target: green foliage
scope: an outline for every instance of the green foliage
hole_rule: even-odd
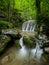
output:
[[[0,46],[1,44],[0,49],[0,53],[2,53],[6,47],[8,42],[10,41],[10,37],[6,37],[5,39],[2,39],[2,35],[0,35],[0,39],[1,37],[0,42]]]
[[[20,40],[15,40],[15,45],[17,48],[21,48],[19,41]]]
[[[46,34],[49,34],[49,31],[48,30],[49,30],[49,1],[48,0],[41,0],[41,1],[40,0],[13,0],[11,1],[11,0],[0,0],[0,20],[4,20],[4,23],[5,21],[12,22],[12,23],[14,27],[18,27],[21,26],[23,22],[30,19],[37,19],[37,25],[36,28],[38,32],[40,31],[40,28],[43,25],[44,25],[43,28],[46,35],[49,36],[49,35]],[[5,23],[5,25],[9,26],[10,28],[12,28],[12,25],[10,23],[8,24],[8,23],[7,24]],[[0,27],[3,27],[1,26],[2,24],[0,25]],[[36,15],[38,15],[36,16]],[[4,24],[3,25],[4,26]],[[8,24],[8,25],[7,24]],[[10,25],[9,25],[10,24]]]
[[[0,10],[5,10],[3,11],[7,10],[8,4],[8,0],[0,0]]]
[[[18,27],[19,26],[19,23],[21,25],[22,24],[22,19],[23,17],[21,17],[21,14],[19,13],[19,10],[14,8],[14,5],[15,3],[13,3],[14,2],[14,0],[11,1],[11,0],[0,0],[0,20],[4,20],[4,23],[5,21],[12,22],[12,23],[14,27]],[[10,25],[7,26],[12,27],[11,23],[9,23]],[[3,25],[4,26],[4,24]],[[6,24],[6,23],[5,24]],[[8,24],[8,23],[7,23]]]
[[[20,12],[19,14],[19,10],[15,9],[14,8],[13,13],[10,19],[11,19],[11,21],[15,27],[19,27],[23,22],[23,18],[21,14]]]
[[[43,33],[47,35],[48,38],[49,36],[49,1],[47,0],[42,0],[41,3],[41,15],[43,15],[39,17],[41,17],[41,21],[43,22],[40,23],[44,24],[43,29]]]
[[[47,62],[48,60],[49,62],[49,54],[44,53],[43,56]]]
[[[41,9],[42,13],[43,13],[48,16],[49,16],[48,14],[49,12],[49,1],[47,0],[42,0],[41,3]]]
[[[34,38],[32,37],[27,37],[25,36],[23,37],[24,45],[26,45],[26,47],[30,48],[34,48],[36,44]]]
[[[26,0],[21,0],[23,1],[19,0],[15,0],[15,8],[19,9],[21,14],[22,14],[23,17],[27,20],[32,19],[36,19],[36,11],[35,0],[28,0],[30,1]]]
[[[41,31],[43,34],[47,35],[48,38],[49,36],[49,1],[47,0],[40,0],[42,1],[38,0],[40,1],[36,0],[37,13],[37,24],[36,28],[39,30],[37,30],[39,35],[40,33],[40,28],[42,25],[43,31]]]
[[[0,21],[0,29],[5,28],[12,28],[13,26],[13,24],[9,22],[5,21]]]

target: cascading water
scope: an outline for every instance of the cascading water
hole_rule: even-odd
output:
[[[29,25],[29,24],[28,22],[26,29],[26,31],[28,31]]]
[[[21,56],[21,57],[25,57],[25,56],[27,53],[25,46],[24,47],[23,37],[21,37],[19,42],[21,47],[20,52],[19,52]]]
[[[35,20],[30,20],[28,21],[24,23],[23,23],[22,27],[22,31],[25,32],[34,32],[35,26]]]
[[[43,52],[43,48],[42,50],[37,42],[36,43],[36,47],[33,49],[31,51],[32,56],[37,58],[40,59]]]
[[[21,37],[19,42],[21,47],[23,48],[24,47],[23,42],[23,37]]]
[[[40,59],[43,52],[43,49],[41,49],[37,41],[36,43],[36,47],[34,49],[30,50],[30,54],[34,57],[37,57],[35,58]],[[23,42],[23,37],[21,37],[19,42],[21,47],[23,48],[20,49],[20,53],[22,56],[23,58],[25,56],[27,52]]]
[[[40,59],[43,52],[43,49],[41,49],[36,39],[36,47],[33,49],[32,50],[30,49],[29,53],[34,57],[38,58],[39,59]],[[35,27],[35,23],[33,21],[35,20],[30,20],[32,21],[26,22],[22,25],[22,31],[24,32],[25,31],[26,32],[31,31],[29,32],[34,32]],[[25,56],[27,52],[25,46],[24,47],[23,37],[21,37],[19,42],[21,47],[22,47],[20,51],[20,54],[24,57]]]

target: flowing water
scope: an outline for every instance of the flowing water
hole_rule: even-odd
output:
[[[33,49],[27,49],[24,44],[23,39],[23,37],[21,37],[19,41],[20,43],[21,48],[19,49],[16,48],[16,46],[11,47],[8,49],[7,50],[1,57],[0,55],[0,65],[48,65],[48,64],[40,60],[37,59],[40,59],[43,52],[42,49],[41,50],[39,46],[37,42],[36,44],[36,47]]]
[[[24,45],[23,41],[23,37],[21,37],[19,41],[21,48],[19,51],[19,55],[20,54],[22,58],[26,56],[27,52],[27,51]]]
[[[24,44],[23,39],[23,37],[21,37],[19,41],[21,48],[19,49],[16,48],[16,46],[14,46],[8,49],[0,58],[0,65],[47,65],[49,64],[42,61],[44,60],[41,60],[41,57],[43,53],[43,49],[41,49],[37,41],[36,42],[36,47],[31,49],[27,49]],[[34,22],[33,24],[31,20],[31,22],[29,21],[30,22],[25,22],[22,27],[22,32],[34,32],[35,26]]]
[[[31,56],[32,55],[33,57],[37,57],[35,58],[40,59],[42,55],[43,51],[43,49],[41,49],[37,41],[36,43],[36,47],[33,49],[28,50]],[[23,40],[23,36],[21,39],[20,37],[20,45],[22,48],[21,49],[22,55],[24,55],[28,52],[26,52],[27,50],[23,44],[24,44]]]
[[[24,46],[23,41],[23,37],[21,37],[19,42],[21,47],[23,48]]]
[[[35,20],[32,20],[28,21],[24,23],[23,23],[22,27],[22,31],[29,32],[27,31],[32,32],[34,32],[35,26]],[[37,58],[40,59],[43,52],[43,49],[40,49],[40,47],[37,41],[36,42],[36,47],[35,48],[30,50],[30,53],[32,56]],[[23,38],[24,37],[20,38],[20,45],[23,49],[24,46],[23,45]]]
[[[32,56],[38,58],[36,59],[40,59],[43,53],[43,48],[42,50],[37,42],[36,43],[36,47],[33,49],[31,51]]]
[[[35,24],[35,20],[30,20],[28,21],[24,23],[23,23],[22,27],[22,31],[25,32],[34,32]]]

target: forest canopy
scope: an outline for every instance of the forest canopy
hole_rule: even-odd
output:
[[[0,0],[0,21],[2,21],[6,22],[4,21],[9,22],[13,24],[13,27],[18,27],[22,25],[22,23],[28,20],[32,19],[33,20],[37,20],[37,24],[38,32],[40,30],[40,26],[43,26],[44,32],[44,33],[48,34],[47,33],[49,33],[48,29],[49,31],[49,1],[47,0],[11,0],[13,1],[9,0]],[[2,24],[3,24],[3,23],[2,22]],[[1,26],[1,28],[2,28],[2,27]],[[47,31],[48,32],[46,32],[46,31]]]

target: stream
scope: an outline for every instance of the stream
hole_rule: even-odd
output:
[[[30,48],[29,50],[24,47],[25,48],[17,49],[16,46],[13,46],[9,48],[0,58],[0,65],[48,65],[48,63],[43,60],[42,61],[42,57],[39,61],[39,57],[37,60],[37,58],[32,56],[30,52]],[[38,56],[37,55],[37,57],[38,57]]]
[[[19,43],[21,47],[22,48],[17,49],[19,48],[15,48],[17,47],[14,45],[7,49],[4,54],[0,56],[0,65],[49,65],[49,61],[48,63],[45,59],[44,60],[42,56],[43,52],[43,49],[41,49],[37,41],[36,40],[36,44],[35,48],[29,49],[31,48],[26,48],[26,46],[25,46],[23,41],[23,37],[21,37],[19,41]],[[23,33],[24,31],[26,32],[30,31],[28,32],[34,32],[34,26],[35,28],[34,23],[30,22],[32,23],[28,22],[26,24],[25,22],[25,26],[23,23],[22,29]]]

